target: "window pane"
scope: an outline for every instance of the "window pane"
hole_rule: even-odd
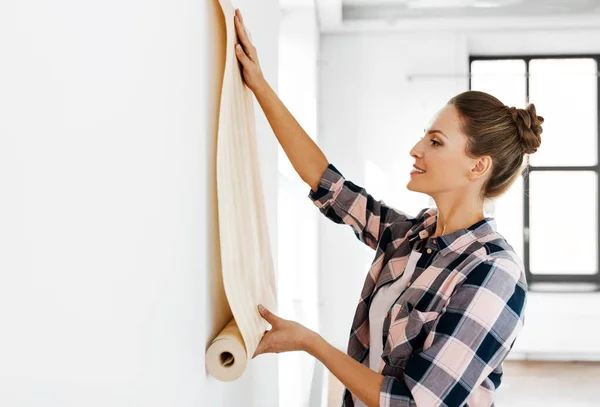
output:
[[[523,106],[526,100],[526,66],[524,60],[492,60],[488,61],[473,61],[471,65],[471,89],[485,92],[494,96],[504,103],[510,106]]]
[[[596,274],[597,242],[597,176],[595,172],[553,172],[533,172],[529,173],[530,185],[529,189],[530,203],[530,268],[532,273],[545,274]]]
[[[509,244],[512,246],[518,256],[523,260],[523,178],[519,177],[506,193],[502,196],[489,203],[489,212],[485,214],[492,217],[496,220],[498,232],[504,236]]]
[[[556,166],[595,165],[597,161],[597,140],[598,134],[597,123],[598,105],[597,82],[597,65],[594,59],[539,59],[530,61],[530,101],[536,105],[537,114],[545,118],[543,126],[542,143],[538,151],[530,157],[530,164],[536,166]]]

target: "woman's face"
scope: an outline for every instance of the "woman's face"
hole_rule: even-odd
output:
[[[447,105],[435,115],[429,128],[425,129],[425,136],[411,149],[410,154],[414,160],[414,166],[424,171],[424,174],[413,168],[410,174],[410,180],[407,185],[408,190],[427,194],[434,198],[449,192],[466,192],[470,182],[469,175],[474,164],[475,160],[467,156],[465,151],[467,139],[460,129],[460,121],[458,110],[452,105]]]

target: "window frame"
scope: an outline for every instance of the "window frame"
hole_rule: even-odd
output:
[[[533,172],[570,171],[576,172],[587,171],[595,172],[597,181],[596,196],[596,214],[599,213],[600,173],[600,54],[549,54],[519,55],[469,55],[469,89],[472,90],[472,66],[474,61],[521,60],[525,61],[526,99],[529,104],[530,96],[530,61],[541,59],[595,59],[597,66],[597,136],[597,159],[596,165],[590,166],[531,166],[527,154],[525,158],[525,167],[521,175],[523,179],[523,260],[527,280],[531,288],[543,285],[585,284],[592,287],[592,291],[600,291],[600,221],[597,214],[596,264],[596,274],[546,274],[532,273],[530,267],[530,242],[529,238],[530,226],[530,215],[531,207],[528,193],[530,185],[530,179],[528,175]]]

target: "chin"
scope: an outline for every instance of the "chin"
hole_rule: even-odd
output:
[[[410,191],[411,191],[424,194],[429,196],[431,197],[430,191],[422,189],[417,186],[415,186],[413,180],[409,180],[407,184],[406,183],[406,188]]]
[[[406,188],[411,191],[416,192],[423,192],[418,188],[416,188],[412,179],[411,180],[410,179],[406,185]]]

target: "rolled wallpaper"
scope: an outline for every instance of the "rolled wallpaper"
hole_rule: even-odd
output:
[[[233,19],[234,9],[229,0],[219,0],[225,21],[226,35],[222,48],[226,55],[219,114],[216,164],[219,236],[221,254],[221,269],[226,297],[233,316],[231,320],[210,344],[206,352],[206,367],[210,374],[222,381],[233,381],[242,376],[268,325],[256,309],[259,303],[276,312],[276,289],[274,271],[258,157],[252,93],[244,83],[234,48],[238,41]]]

